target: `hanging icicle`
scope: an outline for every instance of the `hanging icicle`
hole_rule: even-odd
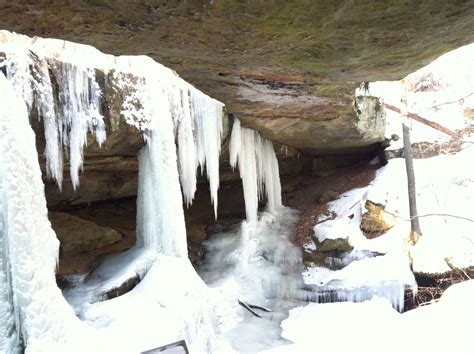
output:
[[[257,220],[258,206],[258,201],[265,196],[267,199],[267,210],[273,212],[282,207],[281,190],[278,163],[272,142],[262,138],[258,132],[254,130],[242,127],[238,118],[234,118],[230,143],[230,164],[234,168],[238,165],[243,185],[246,210],[247,221],[254,224]]]

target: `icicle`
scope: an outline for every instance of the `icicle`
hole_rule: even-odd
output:
[[[195,135],[197,144],[196,148],[197,152],[197,160],[202,172],[205,166],[207,173],[207,177],[209,181],[210,187],[211,200],[214,206],[215,217],[217,218],[217,211],[218,203],[217,194],[219,187],[219,160],[221,144],[222,127],[222,117],[223,115],[221,103],[210,98],[198,90],[191,90],[191,113],[193,117],[195,125]]]
[[[48,176],[54,178],[60,190],[62,189],[63,173],[63,157],[61,136],[62,131],[59,127],[58,118],[55,113],[55,104],[53,94],[53,89],[46,60],[41,60],[37,67],[39,79],[36,81],[37,103],[38,114],[43,120],[45,140],[46,172]]]
[[[254,130],[241,127],[240,121],[235,117],[230,142],[230,164],[234,168],[238,162],[239,170],[243,185],[247,220],[251,223],[257,222],[258,200],[265,196],[267,197],[267,210],[273,212],[282,207],[281,194],[281,187],[279,175],[278,162],[271,142],[263,138]]]
[[[59,85],[57,94],[59,99],[57,113],[55,109],[54,95],[47,61],[36,53],[33,58],[28,50],[7,51],[5,60],[0,66],[5,68],[7,78],[17,94],[22,96],[30,112],[35,101],[40,117],[44,120],[46,167],[47,175],[55,179],[60,189],[62,184],[63,176],[63,165],[62,146],[69,149],[70,170],[71,178],[74,190],[79,184],[79,171],[82,167],[83,161],[83,149],[87,144],[87,132],[89,131],[95,134],[97,143],[101,145],[105,140],[106,136],[103,118],[100,112],[100,100],[101,92],[95,77],[95,72],[90,69],[84,69],[69,63],[63,63],[56,78]]]
[[[87,72],[89,80],[89,98],[88,117],[89,115],[88,123],[88,127],[89,131],[94,133],[97,142],[99,147],[105,142],[106,138],[106,132],[105,127],[104,118],[101,111],[101,101],[102,93],[96,78],[95,70],[91,69],[88,69]]]
[[[60,129],[60,134],[64,146],[69,146],[69,152],[70,172],[73,188],[76,189],[79,184],[79,170],[81,170],[83,165],[83,150],[87,143],[87,135],[88,131],[95,132],[97,143],[102,144],[105,139],[105,127],[103,122],[103,118],[99,111],[99,99],[100,91],[94,75],[91,70],[85,70],[69,63],[63,63],[61,67],[59,94],[59,103]]]
[[[197,177],[196,179],[197,167],[197,151],[196,141],[194,137],[194,123],[190,108],[190,91],[187,89],[179,89],[175,88],[171,93],[170,101],[172,105],[174,125],[175,129],[175,135],[177,135],[178,151],[178,162],[181,185],[185,201],[187,206],[191,205],[196,191]]]

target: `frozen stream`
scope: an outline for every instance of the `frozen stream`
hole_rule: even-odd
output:
[[[207,253],[203,263],[198,272],[208,286],[214,290],[218,304],[216,308],[216,317],[221,319],[221,331],[227,341],[239,352],[254,352],[292,343],[281,337],[281,321],[287,318],[289,310],[306,304],[308,302],[296,300],[302,283],[302,267],[301,250],[289,241],[297,215],[295,211],[287,208],[281,208],[275,213],[264,212],[260,214],[257,222],[253,224],[246,221],[232,227],[228,231],[213,235],[206,245]],[[271,309],[271,312],[255,309],[261,318],[255,316],[238,304],[238,300]]]

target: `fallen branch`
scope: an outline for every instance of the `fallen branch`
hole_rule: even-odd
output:
[[[248,311],[254,315],[255,316],[259,318],[263,317],[260,315],[251,308],[250,307],[248,304],[242,301],[238,300],[238,303]]]
[[[421,303],[418,304],[418,307],[420,307],[433,304],[439,302],[440,298],[435,298],[437,299],[433,299],[429,301]]]
[[[272,312],[272,310],[262,306],[257,305],[247,304],[250,308],[257,309],[267,312]]]
[[[416,114],[412,113],[407,113],[407,117],[411,119],[415,120],[421,123],[429,126],[432,128],[442,132],[454,138],[459,138],[459,134],[439,124],[422,117]],[[399,114],[403,114],[402,113],[400,109],[392,105],[386,103],[385,102],[384,107],[393,111]]]

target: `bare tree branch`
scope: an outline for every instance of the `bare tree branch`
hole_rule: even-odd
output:
[[[411,119],[415,120],[421,123],[429,126],[432,128],[442,132],[452,137],[457,138],[459,137],[459,134],[435,122],[431,121],[416,114],[407,112],[406,118],[407,117]],[[384,107],[393,111],[397,113],[402,114],[400,109],[399,108],[389,104],[385,103]]]

